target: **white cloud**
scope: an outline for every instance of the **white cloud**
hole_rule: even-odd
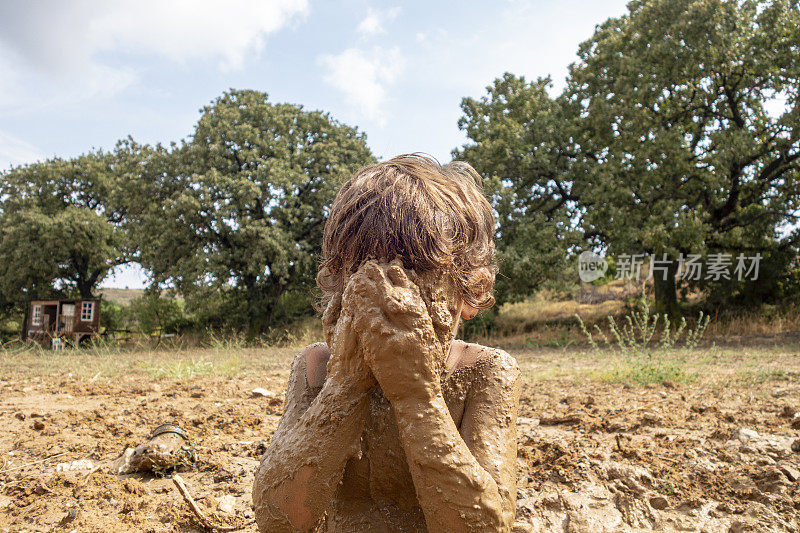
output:
[[[324,81],[344,93],[346,99],[349,104],[358,108],[366,117],[383,122],[384,118],[383,106],[387,100],[387,86],[391,85],[403,71],[406,61],[397,47],[388,49],[377,46],[369,50],[350,48],[337,55],[325,55],[318,60],[326,70]]]
[[[0,2],[0,71],[11,72],[24,82],[58,82],[58,92],[74,90],[86,98],[120,90],[135,81],[137,75],[132,69],[119,66],[121,57],[138,55],[161,57],[177,63],[197,61],[213,63],[224,69],[240,68],[248,55],[261,53],[265,46],[265,37],[290,23],[296,17],[305,15],[309,9],[307,0],[153,0],[76,0],[69,2],[58,0],[40,0],[24,2]],[[0,84],[0,99],[11,105],[27,96],[20,90],[13,90],[10,83]],[[29,92],[30,83],[13,84]]]
[[[12,166],[28,163],[44,158],[44,154],[36,147],[20,139],[6,133],[0,131],[0,172],[7,169]]]
[[[369,7],[367,14],[357,27],[357,31],[364,37],[386,33],[385,24],[395,19],[401,11],[401,7],[395,7],[381,11]]]

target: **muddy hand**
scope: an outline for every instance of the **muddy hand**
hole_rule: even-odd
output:
[[[369,260],[351,278],[349,286],[353,302],[359,301],[358,313],[354,315],[354,325],[360,335],[367,363],[389,401],[393,402],[411,397],[422,399],[431,395],[438,384],[439,369],[443,361],[443,348],[439,346],[428,310],[418,288],[409,278],[398,260],[385,265]]]
[[[377,384],[371,371],[366,364],[358,333],[354,329],[354,314],[358,313],[359,302],[352,296],[352,291],[348,284],[343,295],[338,295],[330,301],[323,315],[323,327],[331,355],[328,362],[327,374],[328,378],[347,385],[355,392],[365,392],[375,388]]]

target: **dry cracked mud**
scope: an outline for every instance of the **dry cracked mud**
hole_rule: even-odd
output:
[[[518,498],[515,531],[729,531],[800,531],[800,402],[800,384],[780,380],[734,388],[695,385],[634,388],[619,385],[550,380],[523,384],[518,427]],[[199,460],[180,473],[199,505],[215,523],[241,526],[241,531],[256,531],[251,504],[252,476],[281,415],[289,362],[284,372],[235,378],[205,377],[179,381],[130,375],[95,381],[70,377],[17,377],[0,379],[0,531],[197,531],[201,530],[169,478],[146,474],[112,475],[108,465],[126,449],[145,442],[153,428],[165,422],[176,422],[188,430]],[[253,396],[251,391],[259,386],[275,394]]]

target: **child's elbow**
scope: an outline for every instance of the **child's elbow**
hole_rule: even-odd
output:
[[[286,483],[274,484],[269,484],[266,479],[257,472],[253,488],[253,502],[256,521],[260,531],[273,533],[301,531],[309,531],[314,527],[319,517],[306,505],[308,484],[311,468],[306,466],[300,469],[294,477]]]

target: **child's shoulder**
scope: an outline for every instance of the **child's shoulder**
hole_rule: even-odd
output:
[[[311,387],[321,387],[325,380],[327,362],[330,356],[330,352],[326,343],[322,342],[318,342],[307,346],[297,355],[296,359],[305,369],[307,384]]]
[[[518,365],[516,359],[507,352],[498,348],[484,346],[476,343],[468,343],[460,340],[456,340],[453,347],[460,352],[454,369],[473,367],[477,368],[482,366],[493,373],[498,373],[519,374]]]

